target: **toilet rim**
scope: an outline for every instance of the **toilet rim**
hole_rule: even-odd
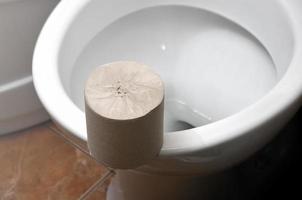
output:
[[[302,92],[302,80],[299,74],[302,73],[302,68],[298,65],[302,65],[302,58],[298,55],[302,55],[302,25],[298,19],[299,13],[294,10],[294,6],[285,1],[280,1],[288,15],[288,21],[290,24],[295,43],[292,60],[286,72],[282,78],[271,91],[259,100],[248,107],[237,113],[213,123],[204,126],[186,130],[166,133],[164,136],[164,144],[160,154],[161,156],[184,155],[192,154],[195,152],[210,148],[242,136],[254,129],[264,124],[268,121],[283,113],[297,101],[300,99]],[[64,33],[68,30],[68,26],[87,1],[70,1],[66,0],[61,2],[57,7],[45,25],[38,40],[34,55],[33,64],[33,75],[35,87],[42,103],[53,119],[55,121],[60,124],[68,131],[74,134],[81,139],[86,140],[85,115],[71,100],[65,92],[60,79],[58,68],[58,61],[60,46],[64,38]],[[68,7],[68,12],[66,12],[66,7]]]

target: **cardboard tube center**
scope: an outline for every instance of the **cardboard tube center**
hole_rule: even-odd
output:
[[[128,62],[117,62],[104,65],[99,67],[91,73],[86,83],[85,90],[85,107],[88,141],[88,145],[92,155],[100,162],[112,168],[121,169],[126,169],[135,168],[155,158],[160,151],[163,141],[164,89],[164,85],[158,74],[154,73],[150,68],[142,64],[126,61]]]

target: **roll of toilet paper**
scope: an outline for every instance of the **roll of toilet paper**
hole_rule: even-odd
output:
[[[98,161],[109,167],[117,169],[126,169],[135,168],[146,163],[157,156],[162,146],[163,140],[163,124],[164,102],[164,84],[158,75],[152,71],[145,65],[134,62],[116,62],[104,65],[99,67],[91,73],[86,83],[85,90],[85,108],[88,140],[88,144],[91,154]]]

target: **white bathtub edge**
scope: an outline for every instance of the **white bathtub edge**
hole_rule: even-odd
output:
[[[49,117],[47,113],[42,106],[35,92],[32,80],[32,76],[28,76],[0,86],[0,135],[9,133],[24,129],[29,127],[43,122],[49,119]]]

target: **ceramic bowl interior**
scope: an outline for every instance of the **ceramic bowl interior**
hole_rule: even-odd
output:
[[[184,130],[208,124],[227,117],[242,110],[257,101],[272,89],[285,72],[291,57],[292,42],[287,38],[282,50],[288,53],[280,53],[266,45],[256,33],[248,30],[249,26],[243,23],[239,25],[236,21],[226,17],[227,9],[223,13],[219,13],[188,5],[154,5],[142,6],[142,8],[132,8],[119,13],[112,11],[107,19],[98,21],[89,18],[75,22],[74,27],[80,27],[78,23],[87,20],[93,20],[95,32],[88,38],[75,37],[78,31],[69,32],[68,37],[76,39],[68,44],[67,51],[76,49],[73,45],[81,40],[82,48],[74,56],[66,56],[66,52],[62,52],[59,68],[62,82],[66,92],[75,105],[84,112],[83,88],[90,72],[96,67],[106,63],[123,60],[137,61],[148,65],[160,74],[165,83],[165,132]],[[81,25],[82,32],[89,29],[91,25]],[[103,10],[99,7],[91,8],[93,13],[98,9]],[[263,33],[267,31],[263,26]]]

